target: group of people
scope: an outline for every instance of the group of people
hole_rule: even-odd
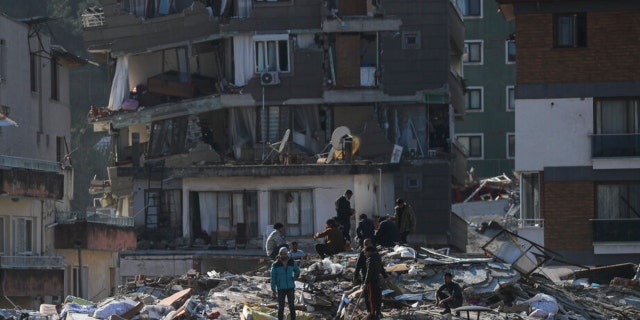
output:
[[[355,284],[361,284],[366,305],[372,320],[381,317],[382,288],[383,281],[392,281],[385,271],[381,258],[376,246],[385,247],[391,247],[397,244],[406,244],[408,235],[415,230],[416,220],[414,211],[403,199],[398,198],[394,210],[394,215],[389,217],[379,217],[377,230],[373,221],[365,214],[359,215],[355,234],[358,240],[358,247],[360,251],[356,264],[356,268],[353,280]],[[278,319],[284,319],[285,297],[287,301],[291,320],[295,319],[294,291],[295,287],[295,281],[300,275],[300,270],[296,260],[306,259],[307,255],[304,251],[300,250],[296,242],[287,243],[283,224],[279,222],[273,225],[274,230],[268,237],[265,246],[267,255],[274,260],[271,266],[271,285],[274,297],[278,298]],[[323,238],[324,242],[315,245],[316,252],[322,259],[346,250],[351,241],[351,218],[356,212],[351,206],[350,200],[354,194],[351,190],[347,191],[335,201],[336,216],[326,220],[324,231],[314,234],[314,240]],[[459,285],[452,281],[453,276],[447,272],[444,278],[445,284],[437,291],[436,298],[437,305],[446,308],[442,313],[450,313],[452,308],[456,308],[462,304],[462,291]]]

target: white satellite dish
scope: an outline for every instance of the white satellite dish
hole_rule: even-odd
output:
[[[287,129],[284,134],[282,140],[279,142],[279,146],[277,151],[278,153],[282,153],[283,150],[286,145],[286,143],[289,139],[291,131],[290,129]]]
[[[345,126],[340,126],[335,129],[332,134],[331,139],[331,144],[333,149],[338,150],[342,150],[343,147],[342,140],[344,137],[350,135],[351,133],[349,128]]]

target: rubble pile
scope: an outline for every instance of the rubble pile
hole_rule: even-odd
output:
[[[383,286],[383,314],[386,319],[442,319],[443,317],[489,319],[640,319],[640,285],[635,274],[634,279],[615,277],[615,273],[624,270],[637,272],[639,266],[632,264],[577,272],[565,280],[554,282],[538,274],[524,277],[510,265],[489,257],[465,258],[450,256],[431,249],[398,246],[380,250],[384,264],[393,281]],[[191,270],[181,277],[162,277],[151,279],[141,275],[120,288],[118,294],[98,303],[69,296],[61,306],[42,304],[39,312],[29,312],[22,310],[0,310],[0,318],[5,319],[179,319],[277,319],[277,301],[271,296],[270,277],[270,262],[266,260],[254,270],[244,274],[210,271],[204,274]],[[301,275],[296,284],[296,319],[363,319],[367,314],[360,285],[352,280],[358,252],[350,251],[326,259],[313,258],[300,261]],[[452,273],[456,282],[463,288],[466,304],[451,315],[440,315],[442,309],[435,306],[435,293],[443,281],[443,275],[447,272]],[[595,283],[588,278],[575,278],[576,274],[600,280],[613,276],[610,283]]]

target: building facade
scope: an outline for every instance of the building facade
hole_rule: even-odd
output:
[[[355,191],[351,203],[358,214],[365,213],[371,217],[392,214],[396,197],[404,197],[418,215],[418,230],[408,238],[411,243],[463,247],[466,242],[466,223],[450,212],[451,186],[465,181],[466,158],[452,138],[456,117],[465,113],[462,81],[463,23],[454,3],[448,0],[356,1],[287,0],[279,1],[213,1],[208,7],[199,1],[182,1],[168,7],[138,6],[126,1],[104,0],[101,8],[92,9],[84,14],[84,40],[88,50],[114,67],[111,98],[106,108],[95,108],[89,119],[95,130],[109,132],[112,143],[112,166],[108,170],[119,213],[133,217],[139,236],[150,248],[179,250],[201,244],[211,249],[262,248],[265,235],[277,221],[285,224],[289,239],[307,239],[323,228],[325,220],[336,215],[334,202],[347,188]]]
[[[478,178],[486,178],[506,174],[513,178],[515,147],[514,85],[515,81],[515,23],[505,21],[499,11],[497,3],[493,0],[457,0],[458,7],[464,17],[465,33],[465,54],[463,58],[465,86],[465,113],[464,120],[456,125],[456,137],[459,143],[464,146],[468,156],[467,162],[469,169],[473,168],[474,175]]]
[[[638,150],[638,103],[640,66],[628,61],[634,61],[640,34],[637,18],[640,11],[640,4],[628,1],[499,1],[500,8],[506,19],[515,19],[518,42],[516,73],[516,170],[521,173],[521,201],[522,223],[521,234],[563,255],[566,260],[584,264],[597,265],[637,260],[640,247],[639,227],[640,187],[640,154]]]

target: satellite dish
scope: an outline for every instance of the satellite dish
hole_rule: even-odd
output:
[[[342,150],[343,147],[342,142],[343,137],[351,134],[350,130],[348,127],[344,126],[340,126],[335,129],[332,134],[331,139],[331,144],[334,150]]]
[[[287,129],[284,134],[282,139],[280,142],[279,147],[277,152],[281,154],[283,150],[286,145],[286,141],[287,142],[290,136],[290,129]]]

